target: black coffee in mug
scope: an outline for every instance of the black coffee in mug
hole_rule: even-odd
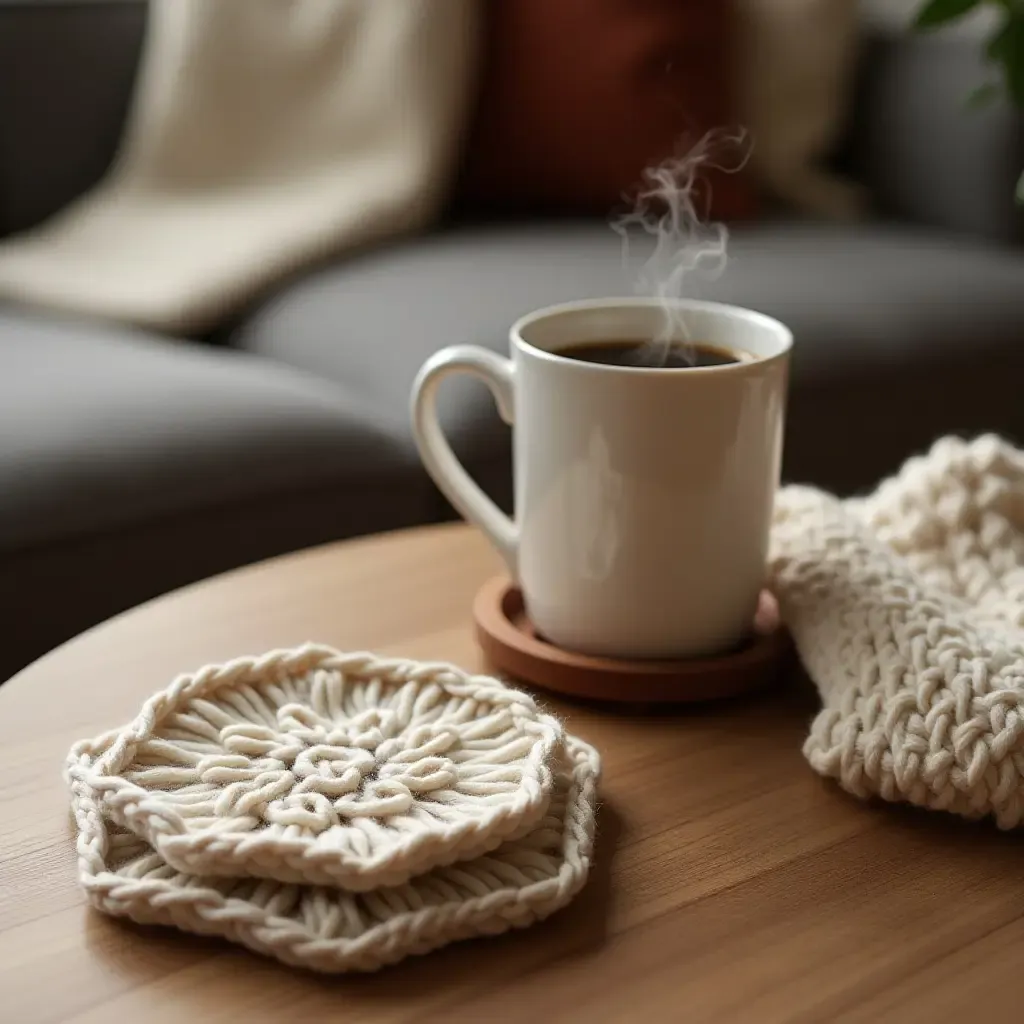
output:
[[[710,367],[734,364],[744,361],[744,357],[726,348],[700,343],[683,344],[673,343],[668,345],[649,341],[631,340],[611,340],[598,342],[587,342],[566,346],[555,350],[555,354],[575,360],[612,366],[675,369]]]

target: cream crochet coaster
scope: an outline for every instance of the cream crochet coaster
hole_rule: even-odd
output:
[[[812,766],[861,798],[874,795],[976,818],[991,815],[1004,829],[1021,824],[1024,810],[1024,453],[989,435],[971,443],[945,438],[925,456],[911,460],[869,498],[843,502],[808,488],[785,488],[777,498],[770,582],[806,667],[824,701],[803,749]]]
[[[402,885],[361,893],[248,878],[197,877],[176,871],[147,843],[120,828],[103,812],[103,801],[88,781],[95,778],[95,759],[114,733],[91,744],[78,744],[66,767],[72,791],[72,806],[79,830],[77,844],[80,880],[94,906],[106,913],[148,924],[172,925],[189,932],[221,936],[289,964],[327,972],[371,970],[454,941],[530,925],[566,905],[585,883],[590,867],[594,837],[598,756],[591,747],[570,737],[556,755],[551,799],[533,831],[471,862],[437,868]]]
[[[88,781],[105,818],[144,839],[172,869],[192,875],[252,876],[289,882],[364,890],[402,883],[437,866],[476,857],[532,830],[547,810],[552,788],[551,766],[564,740],[559,722],[539,712],[531,698],[488,677],[467,675],[454,667],[341,653],[326,647],[308,646],[211,666],[179,678],[147,702],[134,722],[112,736],[109,746],[88,768]]]

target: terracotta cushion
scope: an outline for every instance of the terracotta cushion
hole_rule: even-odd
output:
[[[733,11],[728,0],[489,0],[480,95],[466,150],[459,198],[473,207],[520,208],[552,207],[569,212],[608,211],[637,186],[645,167],[697,142],[710,128],[737,128],[733,93]],[[745,175],[707,171],[702,186],[705,213],[709,197],[715,218],[736,219],[751,216],[755,208],[754,189]]]

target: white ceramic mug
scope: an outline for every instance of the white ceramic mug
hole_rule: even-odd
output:
[[[756,312],[714,303],[681,300],[675,307],[692,341],[730,349],[741,357],[737,363],[699,368],[638,368],[583,362],[556,353],[580,343],[650,339],[664,329],[665,313],[653,299],[608,299],[555,306],[526,315],[510,328],[511,360],[471,345],[438,351],[421,369],[412,392],[413,429],[425,467],[455,508],[490,539],[523,591],[527,612],[538,631],[559,646],[582,653],[635,658],[684,657],[727,650],[749,636],[763,582],[773,501],[779,480],[791,334],[784,324]],[[516,519],[511,521],[482,491],[456,459],[438,424],[435,395],[442,379],[461,372],[481,378],[494,393],[502,418],[513,426]]]

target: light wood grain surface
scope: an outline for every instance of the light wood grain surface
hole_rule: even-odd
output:
[[[1024,850],[1019,837],[929,814],[857,803],[811,773],[799,751],[815,696],[799,678],[759,698],[675,713],[626,713],[552,702],[573,731],[600,747],[605,764],[596,869],[586,889],[569,909],[528,931],[448,948],[368,977],[323,978],[291,970],[225,944],[105,919],[87,908],[77,888],[61,763],[72,741],[128,720],[149,693],[200,664],[308,640],[482,667],[468,619],[472,596],[498,566],[479,538],[462,526],[450,526],[352,542],[275,560],[186,589],[107,623],[57,650],[0,688],[0,1021],[21,1024],[134,1020],[156,1022],[358,1021],[363,1022],[477,1021],[598,1022],[1024,1021],[1019,969],[1024,962]]]

